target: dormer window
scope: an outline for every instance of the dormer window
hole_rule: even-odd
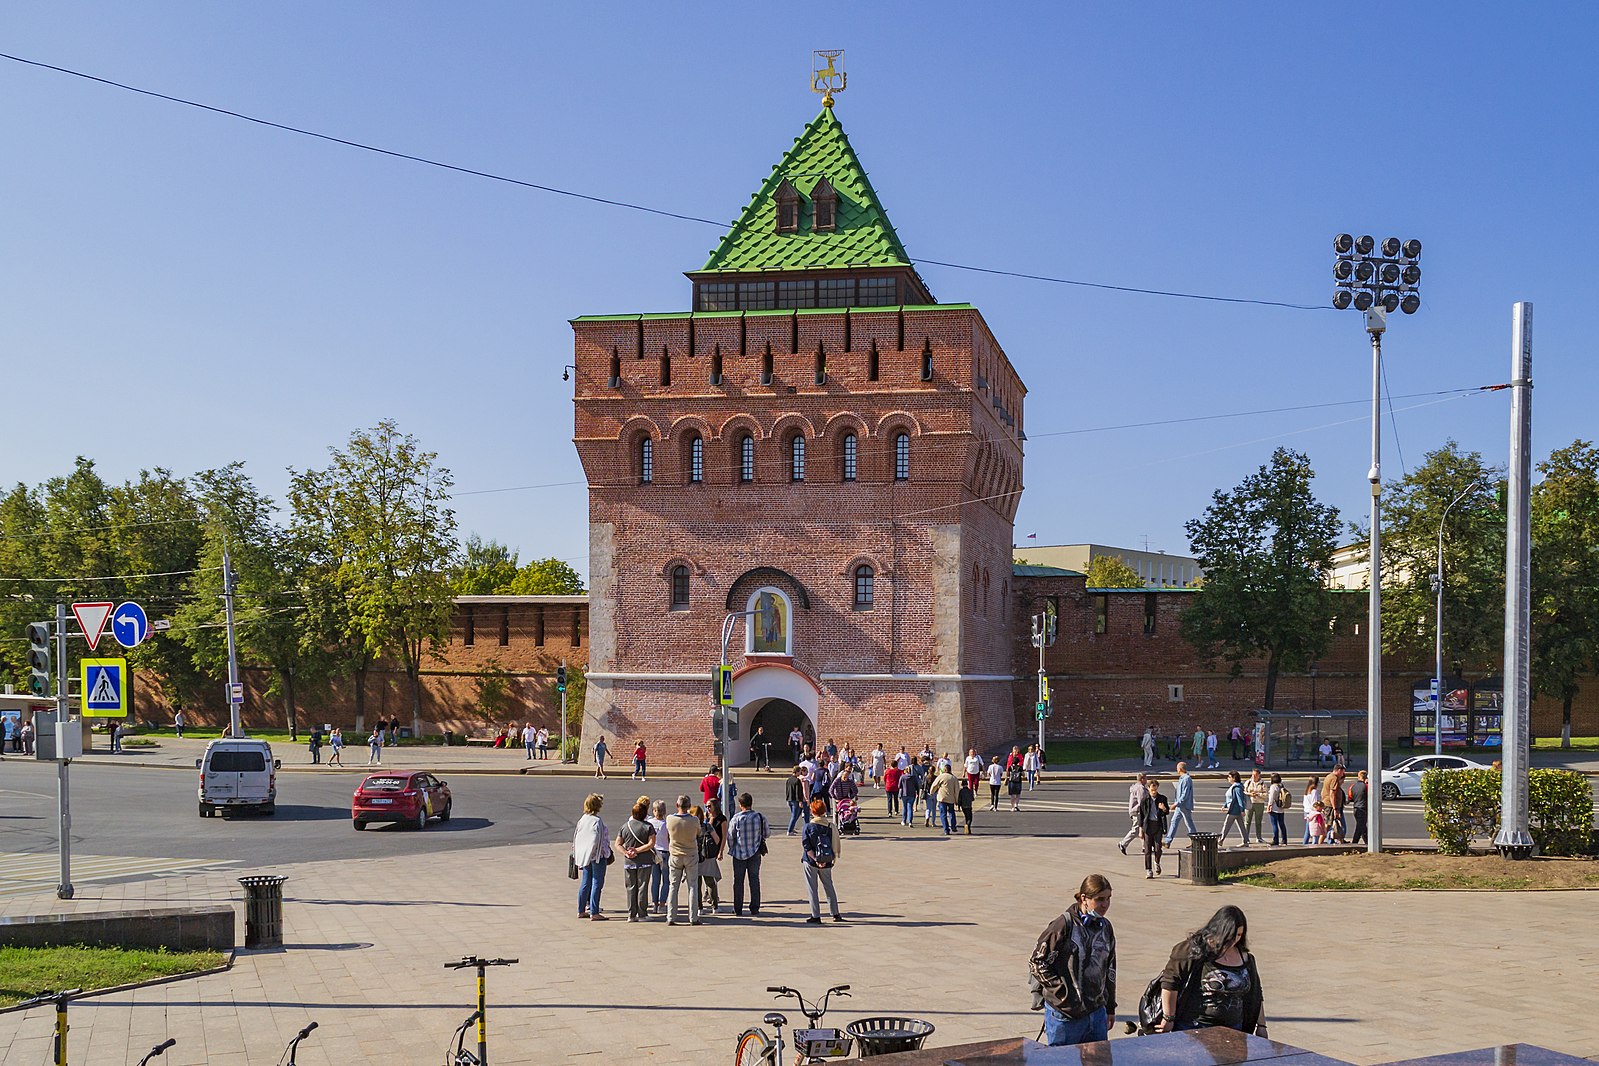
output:
[[[776,223],[775,232],[780,233],[796,233],[799,228],[799,214],[800,196],[797,190],[785,177],[774,194],[776,205]]]
[[[827,178],[823,177],[814,187],[811,193],[813,209],[813,230],[817,232],[831,232],[836,229],[837,195]]]

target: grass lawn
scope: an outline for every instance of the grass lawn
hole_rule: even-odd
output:
[[[1494,855],[1448,856],[1431,853],[1385,853],[1377,855],[1309,856],[1221,873],[1222,882],[1293,891],[1392,891],[1443,890],[1515,891],[1599,888],[1599,862],[1585,858],[1542,858],[1514,861]]]
[[[80,988],[87,991],[216,968],[226,963],[225,955],[216,951],[176,952],[156,950],[78,947],[52,947],[46,948],[0,947],[0,1007],[7,1007],[45,991]]]
[[[1090,739],[1047,742],[1046,747],[1046,767],[1057,768],[1067,765],[1123,759],[1141,758],[1141,753],[1136,736],[1122,739]]]
[[[1566,750],[1581,751],[1599,751],[1599,737],[1584,737],[1572,736],[1571,741],[1571,748]],[[1539,737],[1535,739],[1533,746],[1535,750],[1548,751],[1556,751],[1561,750],[1561,740],[1558,735],[1551,737]]]

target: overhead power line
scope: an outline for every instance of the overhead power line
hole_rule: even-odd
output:
[[[2,52],[0,57],[23,65],[52,71],[106,86],[282,131],[384,156],[560,196],[725,229],[732,224],[695,215],[521,179],[283,123],[65,67]],[[1213,295],[1066,278],[944,261],[917,258],[919,264],[1071,286],[1181,299],[1316,311],[1333,309],[1329,306],[1300,304],[1286,301]]]

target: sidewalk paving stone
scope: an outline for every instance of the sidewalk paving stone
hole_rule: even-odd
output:
[[[1146,882],[1136,856],[1120,857],[1109,839],[984,837],[900,839],[869,834],[845,846],[837,876],[848,925],[808,926],[795,840],[776,835],[764,869],[765,913],[759,921],[717,916],[698,929],[621,921],[622,869],[610,868],[604,895],[610,923],[578,922],[564,845],[509,846],[408,858],[291,864],[283,950],[240,951],[232,971],[83,1001],[72,1010],[74,1061],[132,1062],[167,1034],[180,1040],[164,1063],[270,1062],[307,1020],[321,1025],[300,1048],[301,1063],[368,1061],[401,1064],[438,1062],[450,1033],[473,1009],[472,971],[445,971],[444,964],[468,953],[521,957],[521,965],[489,971],[490,1050],[496,1063],[579,1061],[597,1056],[663,1065],[725,1059],[738,1033],[773,1008],[796,1014],[764,993],[767,984],[789,984],[810,993],[848,982],[855,996],[835,1004],[835,1025],[861,1015],[903,1013],[933,1021],[938,1045],[1037,1034],[1039,1018],[1026,1009],[1026,958],[1040,929],[1065,906],[1083,874],[1104,871],[1114,882],[1124,1018],[1177,939],[1226,902],[1244,907],[1263,974],[1273,1038],[1363,1064],[1522,1040],[1578,1055],[1599,1055],[1599,1021],[1592,1012],[1599,962],[1590,938],[1599,918],[1599,893],[1280,893],[1240,887],[1197,888],[1168,877]],[[153,904],[224,900],[243,906],[232,874],[213,872],[124,884],[92,885],[70,902],[46,893],[6,900],[2,912],[94,910],[137,898]],[[34,1066],[48,1056],[50,1011],[0,1014],[0,1063]]]

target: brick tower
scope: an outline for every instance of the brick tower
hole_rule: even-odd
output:
[[[824,107],[765,180],[693,281],[693,311],[575,318],[575,442],[589,483],[591,646],[582,740],[586,752],[602,734],[621,756],[641,737],[660,763],[697,765],[712,756],[711,676],[722,655],[726,619],[740,723],[727,760],[743,764],[756,725],[783,762],[791,729],[867,752],[876,742],[953,751],[1008,742],[1015,734],[1010,596],[1013,519],[1022,486],[1022,383],[974,306],[935,303],[899,240],[831,106]]]

